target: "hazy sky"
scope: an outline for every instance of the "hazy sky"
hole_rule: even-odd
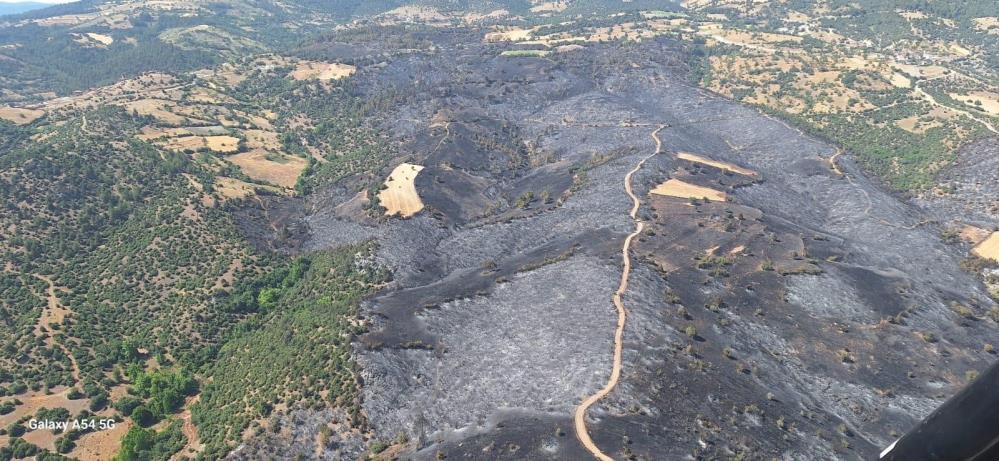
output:
[[[54,4],[63,3],[67,3],[71,1],[76,1],[74,0],[0,0],[0,3],[11,3],[32,2],[45,3]]]

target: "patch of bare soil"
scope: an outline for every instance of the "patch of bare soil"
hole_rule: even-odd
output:
[[[983,258],[991,259],[995,261],[999,261],[999,232],[993,232],[990,236],[973,248],[972,253]]]
[[[394,169],[384,184],[384,188],[378,194],[382,206],[386,208],[386,216],[398,215],[405,218],[411,217],[423,209],[424,205],[420,198],[415,186],[416,177],[425,167],[407,163],[402,163]]]
[[[240,139],[230,136],[221,135],[223,136],[187,136],[167,139],[160,144],[167,149],[178,151],[195,151],[199,149],[206,148],[216,152],[225,153],[229,153],[236,152],[239,148]]]
[[[993,116],[999,116],[999,94],[988,91],[976,91],[966,94],[950,94],[951,97],[962,102],[971,107],[979,109]]]
[[[214,187],[216,191],[225,199],[241,199],[255,194],[254,186],[238,179],[227,177],[217,177]]]
[[[130,418],[117,423],[113,429],[94,431],[83,435],[76,442],[76,447],[69,454],[70,457],[83,461],[107,461],[113,459],[117,454],[120,448],[122,439],[131,427],[132,425]]]
[[[758,175],[755,171],[741,167],[731,163],[713,160],[694,154],[686,152],[681,152],[676,155],[677,158],[714,167],[727,171],[748,176],[754,177]]]
[[[188,398],[184,405],[184,409],[179,415],[179,419],[183,422],[182,431],[187,440],[185,446],[172,457],[171,460],[179,460],[183,457],[190,458],[196,456],[203,448],[199,438],[197,427],[193,424],[190,407],[200,401],[200,395],[196,395]]]
[[[318,62],[304,61],[299,63],[295,69],[288,76],[296,80],[303,80],[314,79],[322,81],[337,80],[351,76],[356,72],[356,67],[351,65],[339,63],[326,63]]]
[[[9,121],[18,125],[22,125],[30,123],[42,116],[45,115],[45,111],[39,110],[10,107],[0,107],[0,119]]]
[[[244,174],[255,180],[262,181],[290,189],[294,187],[298,178],[307,165],[306,160],[299,157],[271,153],[261,150],[253,150],[248,152],[225,157],[228,161],[240,167]]]
[[[657,186],[650,191],[651,194],[681,198],[700,199],[706,199],[712,201],[726,201],[726,193],[721,191],[688,183],[677,179],[670,179],[665,182]]]
[[[13,401],[15,398],[23,403],[15,407],[14,411],[5,415],[0,415],[0,427],[6,427],[24,417],[33,415],[41,408],[65,408],[72,414],[76,414],[88,407],[89,401],[88,399],[71,400],[67,397],[71,388],[63,388],[59,389],[53,389],[53,394],[47,394],[43,391],[31,392],[26,394],[4,398],[2,402]]]

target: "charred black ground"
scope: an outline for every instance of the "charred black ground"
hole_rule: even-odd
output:
[[[969,370],[984,369],[993,357],[982,350],[997,328],[985,315],[994,306],[980,282],[959,268],[963,249],[942,242],[933,213],[887,192],[857,169],[847,152],[831,164],[836,148],[759,113],[689,85],[689,50],[664,38],[627,46],[598,45],[541,58],[500,56],[498,47],[462,38],[461,32],[432,37],[434,53],[402,53],[370,43],[333,43],[308,49],[327,58],[376,63],[358,74],[357,95],[404,94],[370,120],[398,146],[395,161],[424,165],[416,186],[427,209],[411,219],[376,219],[356,206],[358,178],[349,178],[297,205],[275,204],[253,217],[291,223],[259,241],[269,246],[282,239],[308,250],[376,240],[378,261],[392,270],[394,282],[363,306],[372,329],[354,345],[362,369],[365,416],[380,440],[396,443],[389,452],[403,459],[583,459],[586,455],[572,432],[572,408],[607,380],[615,318],[611,297],[620,275],[620,244],[631,228],[622,176],[655,148],[650,133],[663,124],[663,149],[633,178],[647,228],[634,247],[622,383],[590,412],[590,433],[602,450],[618,459],[818,458],[869,459],[967,382]],[[727,202],[649,195],[651,189],[670,178],[726,192]],[[752,177],[676,157],[686,151],[756,171]]]

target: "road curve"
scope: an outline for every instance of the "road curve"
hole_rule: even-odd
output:
[[[54,344],[61,349],[63,353],[67,356],[71,363],[72,375],[77,385],[82,383],[81,370],[75,357],[65,345],[62,341],[57,341],[51,329],[51,325],[47,325],[48,330],[46,334],[50,346]],[[38,274],[32,274],[37,278],[48,284],[47,295],[48,309],[52,311],[60,307],[60,303],[56,294],[56,286],[51,277]]]
[[[656,145],[655,151],[641,160],[634,168],[625,175],[624,180],[625,191],[632,198],[633,206],[629,214],[636,225],[635,230],[627,236],[622,247],[623,269],[620,284],[613,296],[613,302],[618,313],[618,319],[614,339],[614,349],[612,370],[609,380],[602,389],[587,398],[576,407],[574,414],[574,426],[577,437],[584,447],[596,458],[602,461],[614,461],[611,457],[603,453],[590,438],[586,425],[585,415],[588,409],[597,402],[610,393],[619,381],[621,370],[623,342],[623,334],[627,316],[627,312],[622,301],[622,296],[627,290],[631,267],[630,248],[632,240],[644,230],[644,224],[637,216],[640,206],[640,200],[633,192],[631,184],[631,178],[642,166],[649,159],[661,151],[661,141],[658,136],[659,132],[667,126],[664,125],[653,131],[652,136]]]

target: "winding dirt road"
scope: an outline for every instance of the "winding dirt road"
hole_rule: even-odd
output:
[[[922,98],[934,106],[950,110],[964,115],[976,122],[984,126],[988,130],[995,134],[999,134],[999,131],[990,123],[977,117],[973,114],[965,110],[940,103],[930,94],[921,88],[920,88],[917,82],[914,86],[914,93]]]
[[[630,212],[630,216],[636,225],[635,230],[627,236],[622,247],[623,269],[620,284],[613,296],[613,302],[618,313],[618,318],[614,341],[614,349],[612,370],[609,380],[601,390],[585,399],[574,411],[574,426],[577,437],[582,444],[593,456],[602,461],[614,461],[611,457],[603,453],[590,438],[586,425],[585,415],[589,408],[611,392],[618,383],[621,371],[624,327],[627,319],[627,312],[621,298],[628,288],[628,283],[631,267],[630,248],[632,240],[644,230],[644,224],[637,216],[640,206],[640,200],[633,192],[631,184],[631,178],[643,165],[647,160],[661,152],[661,141],[658,136],[660,131],[667,127],[663,125],[651,133],[657,147],[655,151],[643,159],[630,171],[624,176],[624,185],[626,193],[630,196],[634,204]]]
[[[80,368],[75,357],[62,341],[57,341],[55,335],[52,331],[51,323],[56,323],[51,321],[44,325],[47,331],[43,333],[40,328],[42,323],[36,326],[37,334],[44,334],[50,346],[54,344],[61,349],[71,362],[73,377],[77,384],[81,383],[81,373]],[[38,274],[32,274],[37,278],[49,284],[47,290],[48,315],[57,315],[56,312],[60,310],[67,310],[60,304],[56,292],[57,288],[53,281],[50,277]],[[44,322],[47,313],[44,311],[39,322]],[[62,316],[59,316],[58,323],[62,323]]]

